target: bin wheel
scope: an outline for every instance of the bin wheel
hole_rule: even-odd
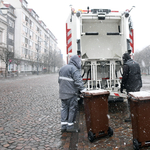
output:
[[[108,129],[108,134],[110,138],[113,134],[113,130],[110,126]]]
[[[133,139],[133,146],[134,150],[139,150],[139,144],[137,140],[138,139]]]
[[[93,142],[94,140],[94,135],[91,130],[90,132],[89,130],[88,134],[88,138],[90,142]]]

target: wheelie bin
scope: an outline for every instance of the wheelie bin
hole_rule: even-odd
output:
[[[85,114],[86,124],[88,136],[89,141],[92,142],[97,138],[100,137],[110,135],[108,136],[112,136],[113,135],[113,131],[111,127],[109,127],[108,110],[108,101],[109,91],[103,90],[94,90],[90,91],[86,91],[84,97],[84,106]]]
[[[149,146],[150,146],[150,91],[141,91],[139,92],[130,92],[128,95],[128,99],[130,103],[130,108],[132,124],[133,142],[133,146],[135,150],[139,150],[140,147]]]

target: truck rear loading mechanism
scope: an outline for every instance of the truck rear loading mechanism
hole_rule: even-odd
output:
[[[132,58],[134,53],[134,34],[133,25],[131,19],[130,12],[132,9],[121,12],[119,11],[113,11],[109,9],[89,9],[88,6],[87,10],[80,10],[76,11],[72,8],[66,23],[66,45],[67,63],[72,55],[79,55],[82,61],[82,76],[87,90],[104,89],[109,91],[111,96],[115,98],[121,98],[126,97],[126,93],[120,93],[121,82],[122,76],[122,57],[125,52],[129,52]]]

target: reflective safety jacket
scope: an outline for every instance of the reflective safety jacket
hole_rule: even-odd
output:
[[[75,95],[77,95],[79,91],[83,91],[81,90],[85,89],[82,79],[80,70],[81,68],[81,62],[80,58],[76,55],[72,56],[68,64],[62,67],[59,72],[59,77],[58,81],[59,85],[59,98],[62,99],[68,99],[74,96]]]

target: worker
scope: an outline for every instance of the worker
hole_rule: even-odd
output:
[[[73,55],[70,59],[69,63],[61,68],[59,72],[59,81],[58,79],[59,87],[59,98],[60,98],[62,103],[61,114],[61,131],[63,132],[67,131],[68,132],[79,132],[79,129],[75,128],[74,123],[75,118],[76,114],[77,111],[76,111],[78,104],[78,100],[77,102],[78,97],[78,93],[79,91],[82,93],[86,91],[86,89],[84,86],[81,75],[81,60],[77,55]]]
[[[141,73],[139,64],[132,59],[131,58],[129,53],[124,53],[122,59],[123,57],[123,73],[121,87],[121,94],[123,91],[123,89],[126,89],[127,95],[130,92],[135,92],[140,91],[140,89],[142,86]],[[126,120],[125,118],[125,122],[131,122],[130,107],[130,103],[129,100],[127,106],[128,108],[129,112],[129,116]]]

